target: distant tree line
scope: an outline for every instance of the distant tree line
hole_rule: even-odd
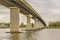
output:
[[[2,28],[10,28],[10,23],[0,23],[0,29],[2,25]],[[18,26],[21,28],[26,28],[26,24],[22,23]],[[35,24],[31,23],[31,27],[34,27],[34,25]],[[3,24],[4,24],[4,25],[3,26]]]
[[[21,23],[20,27],[23,28],[25,28],[27,26],[23,23]],[[31,23],[31,26],[34,27],[34,25],[35,24]]]
[[[60,27],[60,22],[49,22],[49,27]]]
[[[6,23],[2,22],[1,24],[0,22],[0,28],[9,28],[10,27],[10,23]]]

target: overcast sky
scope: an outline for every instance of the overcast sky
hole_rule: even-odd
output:
[[[50,22],[51,21],[60,21],[60,0],[25,0],[37,11],[46,23]],[[0,5],[0,22],[9,22],[10,21],[9,17],[10,18],[9,14],[10,16],[9,12],[10,13],[8,8],[5,7]],[[21,18],[23,21],[21,22],[23,22],[26,21]],[[23,17],[24,17],[24,16],[23,15]],[[26,18],[25,17],[25,19],[26,19]]]

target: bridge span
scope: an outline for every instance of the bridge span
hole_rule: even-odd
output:
[[[20,13],[24,14],[27,18],[27,24],[26,29],[28,30],[32,29],[31,24],[31,19],[30,21],[31,17],[34,21],[34,25],[33,29],[37,28],[41,28],[46,26],[45,22],[44,21],[41,17],[29,4],[24,0],[0,0],[0,5],[3,5],[9,8],[10,10],[10,31],[13,32],[19,32],[19,13]]]

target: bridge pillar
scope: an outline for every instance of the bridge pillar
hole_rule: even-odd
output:
[[[39,28],[40,26],[38,18],[37,20],[37,26],[35,27]]]
[[[39,20],[38,24],[39,22],[39,28],[43,28],[44,26]]]
[[[31,29],[31,20],[30,15],[26,15],[27,19],[27,23],[26,28],[27,30]]]
[[[19,32],[19,17],[20,9],[16,7],[10,7],[10,32]]]
[[[38,19],[34,18],[34,28],[38,28]]]
[[[41,23],[38,19],[38,28],[41,28]]]

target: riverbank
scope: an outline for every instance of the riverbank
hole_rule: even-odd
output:
[[[60,27],[46,27],[46,29],[60,29]]]
[[[41,30],[46,28],[44,27],[42,28],[33,28],[29,29],[23,28],[19,28],[19,30],[24,31],[36,31]],[[10,31],[10,28],[6,27],[2,28],[4,27],[0,28],[1,29],[9,29]]]

